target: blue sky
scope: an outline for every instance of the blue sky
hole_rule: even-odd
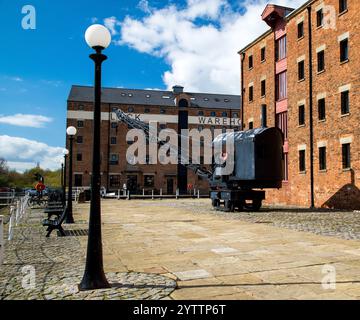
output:
[[[94,22],[104,24],[112,30],[113,44],[105,51],[109,58],[103,65],[103,86],[113,87],[166,89],[175,84],[185,85],[185,90],[239,94],[239,64],[236,51],[267,29],[259,17],[267,1],[263,0],[252,0],[250,5],[243,1],[209,0],[160,1],[150,0],[105,0],[101,1],[85,0],[31,0],[26,2],[15,0],[0,0],[0,26],[3,31],[0,52],[0,156],[6,159],[10,167],[21,171],[38,162],[44,167],[54,169],[60,165],[61,152],[65,139],[66,100],[72,84],[93,85],[93,65],[88,56],[91,52],[84,40],[84,31]],[[21,11],[25,4],[31,4],[36,10],[36,30],[24,30],[20,24],[24,16]],[[300,4],[303,0],[278,0],[279,4]]]
[[[50,117],[54,119],[50,130],[59,134],[48,134],[49,127],[31,130],[28,128],[1,124],[0,134],[4,134],[27,137],[55,146],[61,145],[65,142],[63,133],[65,128],[66,100],[71,84],[91,85],[93,77],[92,61],[87,57],[91,51],[83,39],[84,32],[91,23],[92,17],[97,17],[101,21],[115,12],[120,19],[129,13],[129,7],[133,6],[134,1],[108,1],[106,6],[100,1],[52,1],[48,0],[30,1],[36,10],[36,30],[24,30],[21,26],[22,16],[21,11],[24,1],[9,0],[0,2],[1,20],[0,18],[1,30],[7,30],[2,36],[0,67],[0,114],[24,113],[39,114]],[[110,59],[104,64],[103,86],[122,86],[138,88],[149,87],[165,88],[160,76],[165,67],[164,63],[161,59],[139,53],[125,46],[110,46],[106,52]],[[134,9],[134,14],[142,14],[142,10]]]

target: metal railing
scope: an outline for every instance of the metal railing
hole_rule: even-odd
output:
[[[200,189],[194,189],[188,190],[188,194],[180,195],[180,194],[179,188],[178,190],[177,188],[175,194],[163,194],[163,190],[162,188],[159,190],[151,189],[146,189],[146,193],[144,188],[143,190],[142,188],[142,193],[136,192],[138,193],[132,193],[130,190],[126,189],[119,189],[118,188],[117,193],[118,194],[114,193],[109,197],[114,197],[118,199],[131,199],[131,197],[140,199],[141,198],[153,199],[172,198],[178,199],[179,198],[194,198],[201,199],[199,198],[209,197],[209,194],[203,195],[200,194]]]
[[[22,197],[15,201],[14,205],[10,205],[10,216],[8,230],[8,241],[10,241],[13,237],[13,232],[14,226],[17,226],[21,220],[26,214],[29,206],[29,195],[24,195],[26,196]]]
[[[12,200],[12,205],[11,203],[9,207],[9,211],[10,217],[8,223],[8,235],[7,239],[8,241],[12,240],[14,231],[14,226],[18,225],[19,223],[27,213],[29,206],[28,201],[29,203],[29,194],[21,197],[17,197]],[[4,259],[5,234],[4,232],[5,218],[4,216],[0,216],[0,265],[3,263]]]
[[[16,196],[16,195],[15,191],[12,191],[8,192],[0,192],[0,205],[6,206],[12,204]]]

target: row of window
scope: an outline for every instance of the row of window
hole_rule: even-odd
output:
[[[111,175],[110,174],[109,179],[110,188],[119,187],[121,187],[121,176],[119,175]],[[155,183],[155,175],[145,175],[143,176],[144,182],[144,187],[154,187]]]
[[[347,37],[339,42],[340,50],[340,63],[344,63],[348,61],[349,59],[349,41]],[[325,50],[321,50],[317,52],[317,72],[320,73],[324,71],[325,71]],[[298,81],[303,81],[305,78],[305,60],[302,60],[298,62]]]
[[[346,143],[341,145],[342,161],[342,167],[345,171],[346,170],[351,168],[351,162],[350,143]],[[323,146],[318,148],[319,169],[320,171],[328,169],[327,168],[327,159],[326,155],[327,153],[326,146]],[[305,172],[306,170],[306,157],[305,150],[299,150],[299,172]]]
[[[266,48],[265,46],[260,49],[260,62],[264,62],[266,59]],[[253,55],[249,55],[248,60],[248,65],[249,69],[252,69],[254,65],[254,60]]]
[[[128,107],[128,112],[131,113],[135,112],[135,111],[134,107]],[[215,117],[217,116],[217,113],[215,111],[211,111],[213,112],[210,112],[210,116]],[[231,113],[231,116],[235,118],[239,117],[237,112],[233,112],[235,113]],[[160,114],[164,114],[166,113],[166,109],[165,108],[161,108],[160,110]],[[229,114],[225,111],[221,113],[222,118],[223,117],[227,117],[228,115]],[[204,111],[198,111],[198,116],[205,116]],[[144,111],[144,113],[150,113],[150,108],[145,108]],[[113,110],[116,110],[116,108],[113,108]]]
[[[266,96],[266,81],[264,78],[260,83],[260,93],[262,98]],[[255,86],[251,85],[249,87],[249,93],[248,97],[250,103],[251,102],[254,100],[254,87]]]
[[[221,113],[221,117],[226,117],[228,116],[228,112],[224,111],[222,112]],[[210,114],[211,117],[216,117],[217,115],[218,114],[214,111],[210,112]],[[235,112],[230,115],[234,118],[238,118],[238,114],[239,113]],[[134,112],[134,108],[133,107],[129,107],[127,111],[131,113]],[[205,115],[204,111],[198,111],[198,116],[203,116]],[[145,108],[144,111],[144,113],[150,113],[150,109],[149,108]],[[160,108],[160,113],[162,114],[166,113],[166,110],[162,108],[161,110]]]
[[[324,24],[324,15],[323,8],[320,8],[316,13],[316,27],[319,28],[323,26]],[[304,22],[302,21],[297,24],[297,35],[298,39],[302,39],[304,36]],[[347,11],[348,7],[348,5],[347,0],[339,0],[339,14],[341,14]]]
[[[109,164],[112,165],[118,165],[119,163],[119,154],[117,153],[111,153],[109,159]],[[83,157],[82,153],[77,153],[76,156],[76,161],[80,162],[83,161]],[[149,155],[146,155],[146,164],[150,164],[151,160]],[[199,159],[200,163],[204,163],[204,157],[202,156],[201,155]],[[160,161],[164,161],[165,160],[164,156],[160,155],[159,158]],[[200,141],[200,145],[202,146],[204,145],[204,141]],[[170,154],[170,150],[168,150],[167,155],[169,158]]]
[[[350,113],[350,105],[349,90],[341,92],[341,115],[346,115]],[[320,98],[322,99],[318,99],[318,103],[317,107],[318,109],[318,120],[323,122],[326,118],[326,99],[324,98]],[[305,125],[305,105],[302,104],[298,106],[298,122],[299,126]]]
[[[110,144],[112,145],[116,145],[117,143],[117,137],[112,136],[111,138],[110,136]],[[78,136],[80,135],[76,136],[76,143],[81,144],[83,143],[83,136]],[[204,130],[205,127],[203,125],[199,125],[197,128],[199,132],[200,131]],[[225,133],[227,129],[229,129],[228,127],[224,126],[222,128],[221,126],[222,133]],[[166,128],[166,125],[164,124],[160,124],[160,129],[162,130]],[[215,126],[211,126],[210,129],[213,132],[216,128]],[[234,127],[230,129],[239,130],[241,129],[237,127]],[[130,144],[134,143],[131,141],[126,142],[129,144]],[[83,161],[81,160],[77,159],[79,160],[77,161]]]
[[[279,61],[287,57],[287,39],[286,35],[276,40],[275,45],[275,60]],[[320,8],[316,13],[316,25],[318,29],[324,25],[324,15],[323,8]],[[302,21],[297,24],[297,35],[298,39],[302,39],[305,33],[304,30],[304,22]],[[341,50],[341,62],[346,61],[348,58],[347,45],[346,41],[340,45],[344,47]],[[339,0],[339,14],[346,12],[348,8],[347,0]],[[266,58],[266,47],[262,47],[260,55],[260,62],[264,62]],[[249,55],[248,60],[248,66],[251,70],[254,66],[254,60],[253,55]]]
[[[115,153],[111,153],[113,154],[110,154],[109,164],[112,165],[118,165],[119,163],[119,154]],[[151,157],[148,155],[147,154],[145,160],[146,164],[150,164],[152,161]],[[204,164],[204,156],[200,156],[198,159],[198,161],[199,163]],[[165,156],[163,155],[159,155],[159,160],[160,162],[164,162],[165,160]],[[168,158],[170,155],[170,151],[169,149],[166,155]]]
[[[84,120],[77,120],[77,127],[79,128],[83,128],[84,126]],[[238,118],[239,116],[238,112],[235,112],[231,113],[231,118]],[[118,125],[117,122],[112,122],[111,124],[111,128],[117,128]],[[228,112],[225,111],[221,113],[221,117],[228,117]],[[218,114],[214,111],[213,110],[210,114],[211,117],[216,117],[217,115]],[[204,116],[204,112],[203,111],[199,111],[198,114],[198,116]],[[265,83],[264,85],[264,91],[265,89]]]
[[[122,98],[123,97],[127,96],[129,97],[133,97],[133,94],[131,93],[125,94],[127,93],[121,93]],[[171,99],[171,96],[166,94],[161,96],[162,99]],[[151,94],[148,93],[144,96],[147,98],[151,98]],[[204,102],[205,101],[209,101],[210,99],[207,97],[203,97]],[[190,97],[190,100],[193,100],[191,101],[198,100],[194,97]],[[222,101],[227,102],[231,101],[230,100],[226,98]],[[215,101],[219,102],[220,100],[221,99],[215,98]],[[129,112],[131,112],[130,110]]]
[[[282,72],[276,75],[275,83],[276,89],[276,101],[278,101],[287,98],[287,71]],[[349,42],[347,38],[340,41],[340,62],[343,63],[349,60]],[[325,71],[325,50],[320,50],[317,54],[317,72],[320,73]],[[298,61],[298,81],[302,81],[305,80],[305,60],[300,60],[302,61]],[[266,81],[261,79],[261,97],[264,97],[266,94]],[[249,92],[248,97],[250,103],[254,100],[254,88],[252,84],[249,88]]]
[[[120,188],[124,185],[121,185],[121,175],[117,174],[110,174],[109,177],[109,184],[110,188]],[[154,187],[155,185],[155,175],[144,174],[143,178],[144,180],[144,188],[150,187]],[[78,173],[74,174],[74,186],[78,187],[82,187],[83,185],[83,174],[81,173]],[[168,182],[167,183],[172,186],[173,184],[173,178],[167,178]],[[168,189],[168,193],[172,193],[172,189]],[[198,175],[198,180],[202,180],[203,179],[199,176]],[[127,176],[128,181],[131,176]],[[137,181],[137,176],[135,176],[135,181]]]
[[[114,188],[115,187],[121,187],[121,177],[120,175],[116,175],[112,174],[114,175],[109,175],[109,181],[110,187]],[[154,187],[154,180],[155,176],[153,175],[144,175],[144,187]],[[83,174],[74,174],[74,186],[79,187],[83,186]]]
[[[276,75],[275,83],[276,93],[276,101],[282,100],[286,98],[287,98],[287,73],[286,71]],[[266,80],[264,79],[260,81],[260,90],[261,98],[262,98],[266,96]],[[249,89],[249,93],[248,97],[250,103],[254,100],[254,86],[250,84]]]

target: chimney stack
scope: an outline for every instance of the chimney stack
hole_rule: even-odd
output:
[[[178,94],[183,93],[183,89],[185,88],[179,85],[176,85],[172,87],[173,91],[174,94]]]

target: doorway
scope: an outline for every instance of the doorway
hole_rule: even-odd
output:
[[[82,174],[75,174],[74,177],[74,186],[77,187],[81,187],[82,185]]]
[[[174,179],[172,178],[167,178],[167,193],[168,195],[172,195],[174,192]]]
[[[127,178],[127,189],[132,193],[136,193],[137,191],[137,175],[128,175]]]

